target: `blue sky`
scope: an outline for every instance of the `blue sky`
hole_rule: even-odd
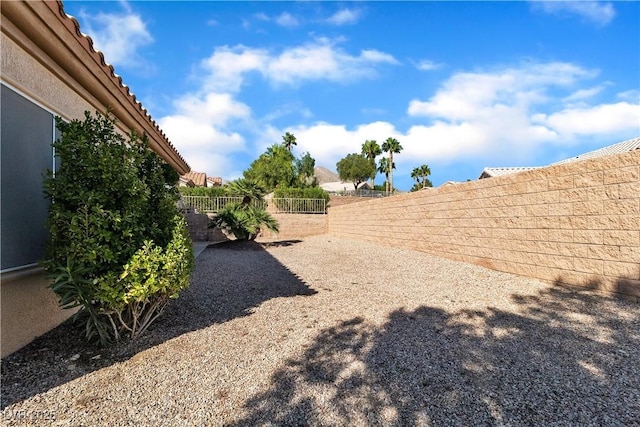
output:
[[[293,154],[311,153],[318,165],[334,170],[336,162],[349,153],[359,152],[364,140],[395,137],[405,149],[395,158],[394,186],[404,191],[412,186],[411,169],[422,164],[430,165],[434,185],[477,178],[485,166],[540,166],[640,135],[640,2],[455,2],[226,2],[183,2],[67,2],[65,12],[77,18],[84,33],[88,34],[194,170],[229,180],[236,178],[270,145],[280,142],[285,131],[296,135],[298,142]]]

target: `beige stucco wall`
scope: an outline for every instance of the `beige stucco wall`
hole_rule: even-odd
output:
[[[0,320],[2,341],[0,350],[3,357],[17,350],[34,339],[66,320],[74,312],[69,310],[61,310],[58,305],[57,299],[53,293],[48,287],[48,283],[41,271],[36,270],[20,274],[12,273],[3,275],[1,289],[1,305]]]
[[[69,317],[73,312],[58,308],[57,296],[47,287],[47,283],[41,271],[31,269],[30,274],[15,272],[4,274],[0,277],[1,296],[0,352],[3,357],[17,350],[37,337],[58,325]],[[2,81],[25,94],[55,113],[67,119],[82,118],[86,110],[95,111],[96,107],[59,80],[47,69],[25,52],[3,33],[1,37],[2,46],[0,59]]]
[[[410,193],[383,199],[329,208],[329,234],[341,237],[378,242],[433,253],[437,255],[482,265],[494,269],[532,277],[555,283],[596,288],[605,292],[615,292],[640,301],[640,149],[629,153],[554,166],[521,173]]]
[[[97,111],[104,112],[105,107],[100,105],[97,100],[84,90],[81,96],[75,91],[80,88],[71,88],[60,80],[48,69],[28,54],[13,41],[3,33],[1,33],[1,43],[0,56],[2,81],[26,95],[57,115],[67,120],[78,119],[84,119],[84,111]],[[128,130],[120,126],[121,132],[128,132]],[[60,69],[58,72],[63,73]]]
[[[328,230],[328,216],[325,214],[271,214],[279,222],[279,233],[274,233],[268,230],[263,230],[257,240],[262,241],[270,241],[300,239],[316,235],[326,234]]]

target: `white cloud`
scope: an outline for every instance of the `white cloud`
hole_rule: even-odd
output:
[[[206,80],[206,88],[212,90],[223,92],[237,92],[240,88],[243,81],[244,73],[262,69],[269,58],[266,50],[250,48],[240,45],[231,48],[227,46],[218,47],[212,56],[203,61],[202,65],[209,74]]]
[[[541,114],[534,116],[533,121],[553,129],[560,134],[566,137],[580,136],[601,135],[640,131],[640,105],[626,102],[621,102],[613,104],[604,104],[580,108],[571,108],[547,115]]]
[[[234,92],[239,90],[247,73],[256,71],[271,83],[277,85],[285,84],[294,85],[306,80],[327,80],[337,82],[348,82],[363,78],[373,78],[376,74],[376,66],[382,64],[397,64],[398,62],[393,56],[376,50],[363,50],[357,55],[352,55],[337,46],[337,42],[324,38],[320,38],[309,43],[289,48],[277,53],[264,49],[255,49],[240,45],[233,47],[224,46],[216,48],[212,56],[203,61],[203,67],[208,73],[208,87],[217,91]]]
[[[159,124],[168,137],[190,165],[193,170],[205,172],[209,175],[227,177],[235,171],[235,167],[228,159],[229,155],[246,150],[245,138],[236,129],[238,125],[251,119],[251,111],[248,106],[235,100],[229,94],[209,93],[204,95],[197,95],[189,94],[177,100],[174,104],[175,112],[158,120]]]
[[[245,119],[251,116],[251,110],[247,105],[232,99],[231,95],[222,93],[209,93],[204,96],[187,95],[179,99],[175,102],[175,110],[181,114],[203,122],[218,126],[226,126],[228,122],[234,119]]]
[[[124,3],[125,12],[120,14],[114,14],[100,13],[93,15],[84,12],[80,13],[86,31],[92,39],[96,50],[102,51],[107,62],[115,66],[134,68],[148,68],[149,66],[139,54],[139,49],[152,43],[153,39],[144,22],[139,15],[132,13],[128,4]]]
[[[594,87],[590,88],[580,89],[572,93],[568,96],[563,99],[563,101],[568,102],[572,102],[586,100],[594,97],[599,94],[605,89],[604,85]]]
[[[599,25],[606,25],[610,23],[615,16],[615,10],[612,3],[592,0],[586,1],[537,1],[533,2],[535,7],[547,13],[562,15],[576,15],[586,20]]]
[[[300,23],[298,19],[292,15],[287,12],[284,12],[276,18],[276,23],[281,26],[288,27],[295,27],[299,25]]]
[[[432,71],[440,68],[444,65],[443,64],[434,62],[435,61],[427,60],[421,60],[417,62],[416,61],[415,65],[418,70],[425,71]]]
[[[401,133],[397,131],[393,125],[387,122],[378,121],[359,126],[352,130],[343,125],[337,125],[324,122],[319,122],[309,126],[302,125],[288,128],[282,131],[288,131],[296,135],[298,143],[297,147],[300,152],[309,152],[316,160],[317,165],[335,169],[335,164],[348,153],[361,152],[361,147],[366,139],[375,139],[381,144],[387,137],[402,137]]]
[[[351,9],[341,9],[328,18],[326,22],[333,25],[342,25],[353,24],[357,22],[361,14],[359,10]]]
[[[640,90],[628,90],[630,91],[625,91],[617,94],[617,98],[622,100],[629,101],[633,103],[639,103],[640,105]]]
[[[455,74],[443,85],[429,101],[411,100],[407,113],[412,116],[424,116],[454,121],[474,119],[480,116],[484,117],[495,114],[497,109],[508,106],[510,111],[517,110],[526,111],[530,105],[544,101],[547,97],[547,91],[555,87],[570,87],[580,79],[595,75],[596,73],[571,64],[570,63],[525,64],[521,66],[492,72],[466,72]]]
[[[598,75],[597,71],[582,68],[574,64],[557,63],[527,63],[484,72],[463,72],[452,75],[428,101],[412,100],[407,111],[417,123],[405,130],[400,130],[390,123],[379,121],[359,125],[352,128],[325,122],[304,126],[295,126],[282,131],[291,131],[298,137],[298,147],[303,151],[309,151],[319,164],[332,168],[339,159],[352,152],[359,152],[363,141],[376,138],[380,143],[389,137],[397,138],[405,149],[395,159],[398,169],[397,176],[407,175],[411,167],[423,163],[443,168],[450,163],[478,161],[493,165],[509,163],[515,165],[525,164],[541,152],[545,145],[573,145],[580,139],[593,137],[607,140],[613,143],[640,132],[640,105],[626,102],[572,105],[575,100],[587,101],[609,83],[583,88],[585,83]]]

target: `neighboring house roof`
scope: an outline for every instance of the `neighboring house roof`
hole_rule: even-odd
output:
[[[329,192],[353,191],[354,189],[353,183],[347,182],[337,181],[339,182],[329,182],[321,184],[320,187]],[[363,182],[358,185],[358,189],[370,189],[368,182]]]
[[[590,159],[628,152],[640,149],[640,137],[631,139],[608,146],[567,159],[556,162],[550,165],[558,165],[583,160]],[[483,169],[479,179],[487,178],[506,175],[520,172],[540,168],[538,167],[504,167],[492,168],[488,167]]]
[[[440,185],[440,187],[442,187],[461,184],[463,182],[455,181],[447,181]],[[420,190],[432,189],[434,187],[425,187]]]
[[[179,181],[179,185],[182,186],[191,187],[195,187],[195,185],[191,179],[187,178],[184,176],[180,176]]]
[[[103,54],[95,50],[92,39],[81,32],[78,21],[65,13],[62,2],[58,0],[35,2],[2,1],[1,6],[3,21],[2,32],[19,45],[64,83],[73,88],[99,111],[109,108],[112,116],[128,130],[134,130],[140,134],[148,134],[150,147],[181,175],[191,170],[189,166],[146,110],[122,81],[121,77],[115,74],[114,68],[106,62]],[[3,74],[2,79],[17,87],[21,87],[21,82],[14,76]]]
[[[221,186],[222,184],[222,178],[220,177],[207,177],[207,186]]]
[[[195,186],[202,187],[206,187],[207,177],[206,178],[206,173],[202,172],[199,172],[191,171],[186,174],[182,175],[183,178],[190,180],[194,183]]]
[[[552,164],[555,165],[562,164],[576,161],[589,159],[628,152],[640,149],[640,136],[632,139],[628,140],[592,151],[567,159]]]
[[[541,167],[485,167],[482,172],[479,178],[480,179],[507,175],[540,168]]]

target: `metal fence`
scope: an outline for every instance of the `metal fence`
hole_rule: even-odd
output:
[[[385,197],[390,195],[383,191],[373,190],[360,189],[358,190],[350,190],[338,191],[330,192],[330,194],[340,196],[347,196],[366,197],[370,197],[374,198],[378,197]]]
[[[322,199],[277,198],[273,198],[262,202],[257,202],[258,206],[266,210],[270,213],[305,214],[325,214],[327,206],[326,200]],[[201,213],[215,213],[226,206],[232,203],[242,203],[243,197],[219,197],[193,196],[181,195],[182,207],[191,208]]]
[[[268,201],[267,211],[271,213],[307,214],[322,214],[326,213],[327,204],[325,199],[313,199],[291,198],[274,198]]]

